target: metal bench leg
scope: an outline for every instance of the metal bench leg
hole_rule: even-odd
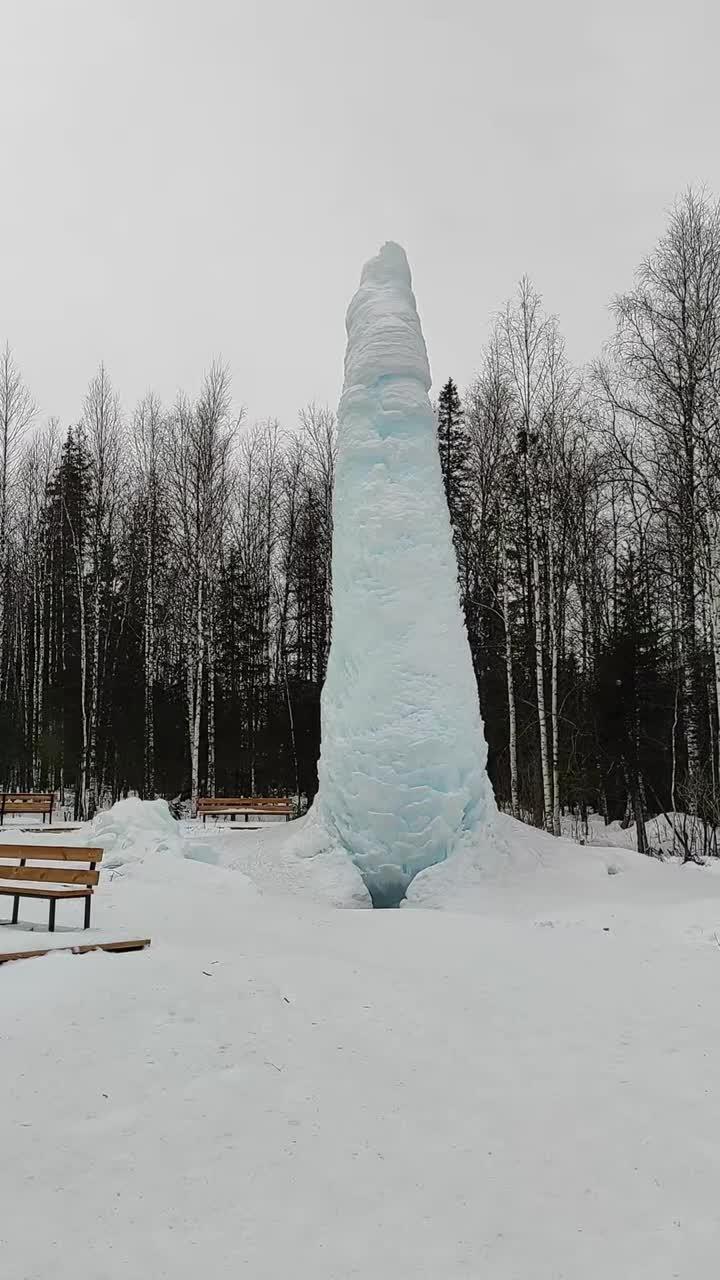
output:
[[[15,895],[12,915],[12,919],[11,923],[14,925],[18,923],[19,905],[20,897]]]
[[[50,932],[54,932],[55,928],[55,919],[56,899],[50,899],[49,914],[49,922],[48,927]]]
[[[91,901],[91,897],[89,896],[85,899],[84,922],[84,928],[85,930],[89,929],[90,925]]]

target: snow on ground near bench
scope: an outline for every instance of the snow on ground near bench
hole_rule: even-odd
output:
[[[47,828],[36,832],[0,831],[0,851],[3,843],[87,846],[99,846],[104,850],[99,887],[93,898],[93,923],[97,908],[104,909],[106,886],[153,853],[177,860],[190,860],[229,868],[247,876],[259,889],[322,902],[338,907],[370,907],[370,899],[360,876],[345,854],[333,849],[319,852],[311,837],[311,818],[290,823],[270,821],[258,828],[218,823],[175,822],[164,799],[146,803],[131,797],[98,814],[92,822],[85,823],[72,832],[53,832]],[[47,919],[47,903],[36,907],[26,902],[23,909],[24,918],[41,922]],[[72,910],[72,904],[58,904],[58,925],[62,924],[60,910]]]
[[[127,955],[56,956],[0,967],[0,1050],[6,1093],[0,1124],[0,1261],[8,1280],[178,1280],[295,1277],[299,1280],[581,1280],[693,1280],[715,1274],[720,1226],[720,1098],[715,1083],[720,1040],[720,878],[714,869],[658,864],[625,851],[577,848],[505,821],[498,849],[468,854],[465,911],[451,909],[461,886],[443,867],[428,873],[424,888],[438,910],[336,910],[321,874],[315,898],[304,880],[258,871],[263,849],[283,867],[289,830],[205,840],[205,857],[244,860],[246,871],[182,857],[183,846],[135,849],[119,835],[95,903],[97,925],[153,935],[150,951]]]

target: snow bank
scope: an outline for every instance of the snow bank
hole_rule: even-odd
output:
[[[178,824],[170,812],[167,802],[163,800],[145,801],[135,798],[128,798],[118,802],[110,809],[99,813],[83,830],[88,845],[97,844],[103,848],[105,853],[104,866],[113,868],[128,862],[137,861],[150,852],[170,852],[183,856]]]
[[[296,897],[307,897],[339,908],[368,908],[372,905],[368,891],[359,872],[344,852],[335,847],[313,809],[307,816],[289,824],[271,824],[250,836],[229,837],[223,849],[222,864],[240,870],[258,886]]]
[[[328,834],[319,841],[351,855],[375,897],[398,896],[417,872],[448,857],[460,846],[467,832],[484,830],[495,816],[495,802],[485,768],[487,754],[468,642],[457,590],[457,567],[441,473],[434,416],[428,396],[431,378],[406,255],[400,246],[389,243],[363,269],[360,286],[348,309],[344,388],[338,412],[338,457],[334,498],[333,571],[333,636],[322,700],[322,723],[317,816]]]
[[[677,860],[665,863],[619,845],[580,845],[568,839],[558,838],[499,813],[494,830],[480,840],[469,836],[453,858],[418,875],[409,887],[405,906],[475,914],[505,913],[511,904],[512,913],[545,914],[551,919],[563,917],[569,911],[574,920],[613,920],[638,908],[646,915],[649,929],[660,904],[676,901],[694,902],[707,894],[712,912],[720,891],[720,864],[714,859],[703,868]]]
[[[175,821],[165,800],[147,801],[129,798],[98,814],[94,820],[83,827],[81,843],[102,846],[104,853],[103,868],[107,870],[130,869],[145,864],[145,872],[155,878],[169,875],[155,863],[158,858],[190,861],[240,873],[260,891],[302,898],[336,907],[370,907],[370,898],[359,874],[344,854],[330,847],[311,816],[289,824],[270,824],[256,831],[209,829],[187,832],[188,825]],[[176,867],[170,878],[180,875]]]
[[[720,832],[698,816],[678,811],[668,811],[648,818],[645,824],[647,838],[650,848],[668,856],[682,857],[689,855],[695,858],[716,857],[720,848]],[[636,824],[624,825],[617,819],[606,825],[601,814],[589,813],[586,826],[576,814],[565,815],[562,820],[562,833],[575,841],[586,844],[636,849]]]
[[[718,1015],[720,880],[707,868],[657,862],[626,851],[579,848],[503,819],[498,828],[509,849],[476,845],[477,894],[469,886],[462,911],[339,912],[303,898],[251,892],[242,874],[163,854],[106,877],[93,910],[94,927],[117,936],[152,936],[149,950],[126,956],[61,956],[0,967],[4,1104],[0,1118],[1,1274],[4,1280],[230,1280],[472,1280],[709,1280],[717,1269],[720,1160],[720,1092],[713,1083],[720,1042]],[[313,839],[310,824],[257,833],[258,863],[285,865],[283,844]],[[458,857],[414,880],[410,894],[462,867]],[[239,833],[223,842],[243,859],[255,856]]]

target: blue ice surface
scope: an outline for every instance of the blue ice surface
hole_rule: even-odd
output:
[[[360,286],[348,309],[345,382],[338,413],[338,452],[334,500],[332,642],[321,706],[321,751],[317,805],[322,824],[357,865],[377,905],[399,898],[416,873],[449,857],[464,834],[491,823],[497,809],[486,769],[487,751],[467,635],[458,595],[456,559],[441,474],[435,419],[429,399],[430,371],[405,253],[396,245],[387,245],[363,270]]]

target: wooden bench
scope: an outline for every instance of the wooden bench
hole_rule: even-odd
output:
[[[42,814],[44,825],[46,816],[52,824],[52,813],[54,798],[53,793],[15,793],[3,792],[0,799],[0,826],[2,826],[6,815],[17,814],[25,815],[32,814]]]
[[[251,816],[283,816],[289,821],[293,815],[293,806],[288,797],[206,797],[198,800],[198,816],[202,816],[204,824],[208,815],[217,817],[230,816],[233,822],[238,815],[244,815],[246,823]]]
[[[103,858],[103,848],[57,847],[0,843],[0,895],[13,897],[14,901],[11,924],[17,924],[20,898],[43,899],[49,902],[48,931],[54,932],[56,903],[60,899],[85,899],[84,930],[89,928],[93,887],[99,882],[99,872],[96,868]],[[67,865],[72,863],[87,864],[78,868]],[[47,863],[59,863],[59,866],[48,866]],[[36,862],[44,864],[39,866],[27,864]]]

